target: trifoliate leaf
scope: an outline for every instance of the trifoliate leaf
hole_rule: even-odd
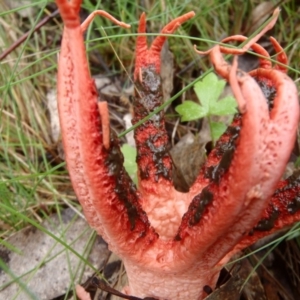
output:
[[[137,168],[136,157],[137,153],[136,148],[133,147],[128,144],[124,144],[121,148],[121,150],[124,156],[124,166],[127,172],[134,182],[137,184]]]
[[[213,73],[210,73],[206,76],[205,76],[203,80],[196,83],[195,82],[194,88],[195,92],[203,107],[204,107],[208,110],[206,111],[210,111],[210,107],[217,101],[223,90],[225,86],[226,82],[223,80],[219,80],[217,76]]]
[[[181,115],[181,121],[189,121],[197,119],[202,118],[207,115],[208,111],[205,108],[194,102],[189,100],[187,100],[183,103],[179,105],[174,109]]]
[[[226,82],[223,80],[219,80],[217,76],[213,73],[209,73],[202,81],[199,81],[194,85],[194,89],[200,103],[200,105],[191,101],[186,101],[182,104],[176,107],[175,109],[181,116],[181,121],[188,121],[195,120],[200,118],[207,117],[210,125],[211,131],[212,140],[215,142],[222,135],[226,129],[226,125],[221,123],[217,123],[211,122],[210,116],[215,115],[220,115],[218,116],[234,114],[237,112],[236,107],[236,102],[234,98],[230,96],[224,98],[220,100],[218,100],[225,86]]]

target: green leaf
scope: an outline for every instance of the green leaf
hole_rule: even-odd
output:
[[[208,119],[211,131],[211,135],[213,142],[217,141],[220,136],[224,133],[226,129],[226,125],[222,123],[216,122],[211,122],[210,116],[215,115],[221,116],[226,115],[232,115],[237,112],[236,107],[237,105],[235,99],[231,96],[226,97],[220,100],[219,99],[221,94],[224,89],[226,82],[223,80],[219,80],[217,76],[213,73],[209,73],[202,81],[198,81],[193,87],[201,105],[188,100],[174,109],[180,114],[182,121],[189,121],[199,119],[204,117],[208,117]]]
[[[210,108],[210,114],[213,115],[218,115],[220,116],[225,115],[234,114],[237,112],[236,107],[237,106],[236,101],[232,96],[228,96],[216,102],[213,102]]]
[[[181,121],[189,121],[205,117],[207,115],[208,111],[208,110],[196,103],[192,101],[188,100],[187,100],[183,102],[185,103],[180,104],[174,109],[179,113],[181,117]]]
[[[210,111],[211,104],[212,105],[217,101],[221,94],[225,86],[226,82],[223,80],[219,80],[217,76],[214,73],[210,72],[202,81],[198,81],[194,86],[194,89],[196,94],[202,105],[204,107],[209,111]]]
[[[136,185],[137,183],[137,168],[136,157],[137,153],[136,148],[133,147],[128,144],[124,144],[121,148],[121,150],[124,156],[124,166],[127,172],[134,182]]]
[[[225,131],[227,127],[224,123],[218,122],[211,122],[210,124],[211,134],[213,141],[217,141],[220,137]]]

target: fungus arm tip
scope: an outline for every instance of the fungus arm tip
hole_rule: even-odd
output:
[[[170,34],[174,33],[177,29],[179,27],[185,22],[195,16],[195,12],[193,11],[191,11],[173,20],[169,23],[161,30],[161,34]],[[152,53],[160,53],[162,47],[167,38],[167,36],[160,36],[156,37],[151,46],[150,51],[152,51]]]
[[[236,55],[233,60],[233,63],[229,73],[229,79],[230,85],[232,89],[234,95],[238,104],[238,106],[240,113],[245,113],[246,111],[246,102],[243,96],[239,85],[238,80],[236,73],[238,71],[237,68],[238,64],[237,57]]]
[[[93,20],[97,15],[104,17],[108,19],[117,25],[124,28],[130,28],[131,26],[131,25],[120,21],[115,18],[111,15],[105,11],[101,10],[96,10],[89,15],[81,25],[81,28],[82,32],[86,31],[87,28]]]

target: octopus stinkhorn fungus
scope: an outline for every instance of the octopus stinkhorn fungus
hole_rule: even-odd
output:
[[[241,112],[218,142],[216,148],[211,152],[189,192],[183,194],[174,188],[172,180],[172,161],[168,151],[168,139],[164,124],[164,116],[162,111],[149,119],[135,130],[139,183],[137,188],[123,167],[123,159],[116,136],[110,129],[106,102],[97,102],[97,95],[94,83],[90,76],[83,39],[83,32],[95,14],[106,16],[120,26],[128,26],[102,11],[97,11],[81,25],[79,18],[80,0],[56,0],[65,26],[59,59],[58,76],[58,103],[63,141],[67,164],[73,186],[89,223],[107,242],[112,250],[122,258],[128,275],[129,286],[124,289],[126,293],[141,297],[151,297],[159,299],[201,299],[205,298],[204,286],[214,287],[221,268],[228,260],[232,254],[270,232],[294,222],[300,218],[298,200],[298,182],[293,180],[279,183],[280,189],[272,196],[281,177],[294,144],[299,116],[297,92],[293,81],[278,68],[267,67],[262,63],[254,75],[237,70],[236,59],[232,66],[223,61],[221,52],[232,53],[229,49],[217,47],[210,52],[216,72],[228,79],[236,96]],[[145,35],[145,14],[140,19],[136,53],[136,62],[134,74],[135,87],[134,114],[133,123],[138,122],[161,105],[162,95],[160,72],[160,51],[167,36],[158,36],[148,49]],[[162,33],[172,33],[179,26],[195,14],[191,12],[174,20],[163,28]],[[270,114],[264,93],[253,77],[275,90],[272,108]],[[264,231],[257,230],[261,221],[268,219],[275,208],[278,212],[272,226]],[[252,39],[240,52],[244,52],[251,46],[259,48]],[[288,186],[292,192],[285,198]],[[277,11],[270,27],[276,22]]]

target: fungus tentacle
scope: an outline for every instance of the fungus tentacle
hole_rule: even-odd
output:
[[[62,1],[57,0],[65,25],[59,62],[58,77],[58,105],[64,146],[68,168],[74,189],[81,204],[88,222],[106,239],[112,249],[118,248],[119,253],[126,253],[136,247],[137,252],[142,251],[145,241],[151,242],[157,239],[157,235],[150,226],[148,219],[140,204],[140,199],[135,187],[123,166],[123,157],[120,151],[117,139],[112,133],[110,137],[109,149],[104,148],[109,144],[103,145],[103,136],[107,135],[103,130],[97,100],[97,92],[93,80],[90,75],[78,13],[81,1]],[[142,236],[143,244],[139,245]]]
[[[170,238],[174,236],[178,227],[185,208],[185,204],[181,204],[187,196],[182,196],[175,189],[173,185],[172,174],[172,161],[169,151],[169,142],[167,132],[165,128],[164,111],[161,111],[135,129],[134,135],[136,143],[139,185],[139,190],[141,194],[143,209],[146,211],[152,226],[156,229],[162,239]],[[136,48],[136,58],[134,75],[135,85],[134,108],[134,116],[132,123],[136,123],[154,111],[163,104],[162,84],[160,74],[160,52],[167,36],[157,37],[148,50],[146,37],[141,34],[145,33],[146,23],[145,13],[141,15],[138,31],[140,35],[137,37]],[[179,27],[184,22],[194,16],[194,12],[190,12],[172,21],[162,29],[161,33],[171,33]]]

